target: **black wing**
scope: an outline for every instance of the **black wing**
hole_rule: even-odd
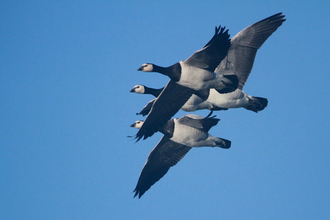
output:
[[[154,100],[149,101],[143,108],[138,114],[137,112],[137,115],[141,115],[143,116],[148,115],[152,107],[152,106],[156,99],[152,99]]]
[[[178,119],[178,122],[181,124],[189,126],[197,129],[202,130],[205,132],[207,132],[221,120],[217,118],[214,118],[217,116],[214,116],[210,117],[211,112],[207,117],[203,117],[195,115],[189,114],[186,115]]]
[[[162,92],[157,98],[152,107],[147,117],[142,126],[136,135],[137,142],[142,138],[145,139],[151,136],[156,132],[160,130],[172,116],[174,116],[191,96],[195,92],[192,89],[182,86],[171,80],[170,80]]]
[[[216,68],[215,72],[221,74],[234,74],[238,76],[239,80],[239,84],[238,88],[242,89],[252,69],[257,51],[273,32],[275,32],[282,24],[286,19],[283,18],[286,16],[281,14],[283,13],[278,13],[249,26],[241,31],[231,39],[231,45],[229,49],[228,54],[221,62],[220,65]]]
[[[224,59],[227,54],[228,50],[230,46],[230,41],[229,39],[228,28],[225,32],[225,27],[221,28],[221,26],[215,28],[215,34],[211,40],[201,49],[197,51],[184,61],[187,65],[193,66],[207,70],[213,72],[219,64],[220,63],[222,59]]]
[[[171,167],[177,164],[188,152],[192,148],[187,146],[179,144],[170,140],[170,139],[165,136],[163,137],[154,149],[150,153],[146,162],[142,170],[137,184],[134,190],[135,193],[134,198],[138,195],[139,199],[148,189],[165,175]]]

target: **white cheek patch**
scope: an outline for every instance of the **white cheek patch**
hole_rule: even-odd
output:
[[[144,86],[140,86],[138,90],[138,93],[144,94],[145,92],[145,87]]]
[[[136,122],[134,127],[138,129],[140,129],[142,127],[143,123],[143,121],[138,121]]]
[[[137,93],[144,94],[145,92],[145,87],[141,85],[136,85],[134,88],[134,92]]]
[[[153,67],[152,64],[145,64],[141,65],[143,66],[143,71],[148,72],[152,72],[153,71]]]

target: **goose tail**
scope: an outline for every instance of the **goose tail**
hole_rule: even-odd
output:
[[[225,149],[229,149],[231,146],[231,141],[221,138],[217,138],[217,140],[215,142],[216,146],[215,144],[215,147],[219,147]]]
[[[253,97],[249,97],[249,100],[248,104],[245,108],[248,110],[250,110],[257,113],[257,112],[263,110],[266,106],[267,108],[268,102],[269,101],[265,98],[260,97],[256,97],[252,96]]]

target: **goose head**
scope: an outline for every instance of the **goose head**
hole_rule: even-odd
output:
[[[141,66],[138,70],[138,71],[149,72],[153,72],[154,68],[154,65],[150,63],[144,63],[146,64],[142,64]]]
[[[137,121],[133,123],[130,127],[133,127],[139,129],[141,128],[144,122],[145,121],[139,120],[137,120]]]
[[[142,94],[146,93],[145,92],[145,86],[143,85],[136,85],[129,91],[132,92]]]

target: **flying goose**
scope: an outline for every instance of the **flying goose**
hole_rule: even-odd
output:
[[[208,109],[212,111],[215,110],[225,110],[207,101],[207,99],[209,95],[209,89],[205,89],[194,93],[186,102],[181,108],[181,110],[189,112],[191,112],[202,109]],[[159,89],[156,89],[148,87],[144,85],[136,85],[129,91],[133,93],[146,94],[150,94],[154,96],[156,98],[148,102],[147,105],[136,115],[141,115],[145,116],[149,113],[154,102],[159,95],[162,91],[164,87]]]
[[[267,106],[268,102],[266,98],[251,96],[242,91],[244,85],[252,69],[257,51],[273,32],[275,32],[282,24],[286,19],[283,18],[286,16],[281,13],[276,14],[271,16],[249,26],[238,33],[231,40],[231,44],[227,56],[221,61],[220,65],[216,68],[215,73],[224,74],[234,74],[238,76],[239,82],[238,88],[234,91],[229,93],[223,94],[220,93],[214,89],[204,90],[204,98],[201,96],[192,95],[190,99],[180,108],[185,111],[193,111],[201,109],[218,110],[225,110],[231,108],[238,108],[242,107],[255,112],[261,111]],[[138,90],[137,86],[132,89],[131,92],[151,94],[157,97],[162,89],[154,89],[147,87],[140,86],[139,87],[144,90]],[[153,101],[151,101],[145,106],[139,114],[146,115],[152,107]],[[157,91],[157,93],[151,92],[152,91]]]
[[[233,75],[221,75],[213,72],[227,54],[230,44],[228,30],[224,31],[226,29],[219,26],[215,28],[215,33],[211,40],[201,49],[197,51],[187,59],[179,62],[169,67],[161,67],[154,64],[144,64],[137,70],[147,72],[158,72],[167,76],[171,79],[153,104],[144,124],[136,135],[137,142],[143,137],[145,139],[151,136],[169,120],[186,102],[190,98],[192,94],[198,91],[211,88],[215,88],[219,93],[225,93],[233,91],[237,88],[238,82],[237,76]]]
[[[249,110],[256,112],[263,110],[268,105],[268,100],[265,98],[251,96],[242,91],[252,69],[257,51],[263,44],[282,24],[286,20],[282,14],[282,13],[278,13],[253,24],[247,27],[234,36],[231,40],[231,44],[227,56],[221,61],[220,65],[216,68],[215,72],[219,74],[233,74],[237,76],[239,81],[238,88],[233,92],[225,94],[220,94],[216,91],[211,89],[207,101],[222,108],[234,108],[243,107]]]
[[[204,146],[217,147],[229,149],[232,143],[228,140],[219,138],[213,136],[208,133],[211,128],[217,124],[220,119],[215,118],[215,116],[209,117],[210,114],[206,117],[197,116],[197,115],[188,114],[183,117],[169,120],[160,130],[164,135],[155,148],[151,151],[145,164],[142,170],[137,184],[134,190],[135,193],[134,198],[138,195],[139,199],[148,189],[165,175],[171,167],[177,164],[188,152],[193,147],[200,147]],[[130,126],[136,128],[141,128],[144,122],[139,120]]]

